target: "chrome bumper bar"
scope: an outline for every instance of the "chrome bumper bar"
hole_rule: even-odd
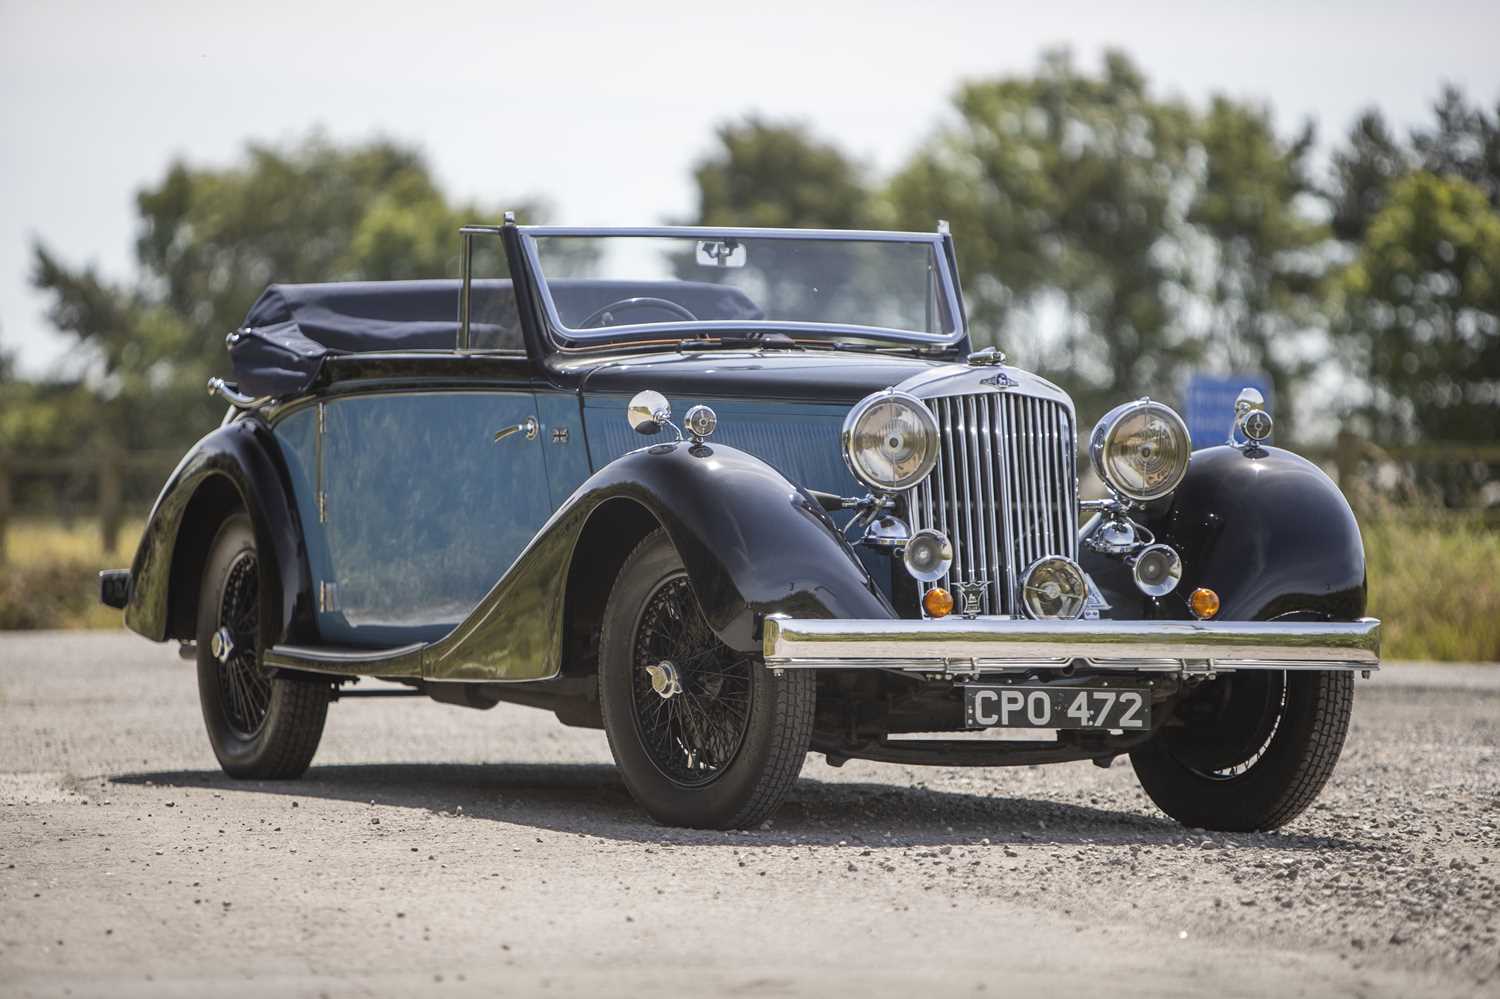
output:
[[[1108,670],[1204,673],[1244,669],[1305,670],[1373,670],[1379,667],[1380,621],[1366,617],[1354,622],[1116,621],[1104,620],[1037,621],[993,618],[922,620],[819,620],[770,617],[764,621],[763,654],[770,669],[888,669],[952,676],[1022,669],[1063,668],[1077,660]]]

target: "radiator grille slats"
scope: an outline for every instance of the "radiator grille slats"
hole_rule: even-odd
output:
[[[908,493],[907,500],[913,529],[937,528],[952,541],[956,554],[949,575],[935,583],[955,592],[957,583],[985,582],[982,613],[1019,615],[1017,576],[1042,556],[1055,554],[1077,559],[1076,432],[1068,407],[1049,399],[1005,393],[952,396],[926,400],[937,419],[942,440],[935,470]]]

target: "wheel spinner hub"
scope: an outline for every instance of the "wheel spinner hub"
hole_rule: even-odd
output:
[[[653,691],[664,700],[668,700],[682,693],[682,688],[677,669],[670,660],[663,660],[657,664],[645,666],[645,670],[650,678]]]
[[[235,645],[231,631],[227,626],[221,626],[215,631],[210,640],[210,653],[218,663],[226,663],[235,650]]]

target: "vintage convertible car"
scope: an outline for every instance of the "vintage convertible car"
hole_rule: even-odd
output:
[[[295,778],[314,758],[330,700],[395,690],[480,709],[505,701],[550,709],[566,724],[602,727],[631,794],[659,822],[733,828],[761,822],[780,803],[811,749],[838,766],[848,759],[983,766],[1090,760],[1103,766],[1127,753],[1146,792],[1166,813],[1193,827],[1265,830],[1288,822],[1311,802],[1331,773],[1347,731],[1354,675],[1378,668],[1379,622],[1365,617],[1365,565],[1359,528],[1339,490],[1313,463],[1267,444],[1273,422],[1253,389],[1242,394],[1224,445],[1193,451],[1183,420],[1157,400],[1126,401],[1097,422],[1086,447],[1109,498],[1080,501],[1076,410],[1065,392],[989,350],[971,351],[951,234],[747,229],[578,229],[503,225],[462,229],[462,280],[270,286],[227,342],[237,380],[210,382],[230,410],[169,477],[130,569],[101,573],[102,598],[148,639],[178,641],[195,660],[207,734],[224,771],[239,778]]]

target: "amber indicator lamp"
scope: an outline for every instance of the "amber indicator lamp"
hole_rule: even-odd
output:
[[[922,601],[923,607],[929,617],[936,618],[945,617],[953,611],[954,601],[949,591],[941,587],[934,587],[925,594]]]

